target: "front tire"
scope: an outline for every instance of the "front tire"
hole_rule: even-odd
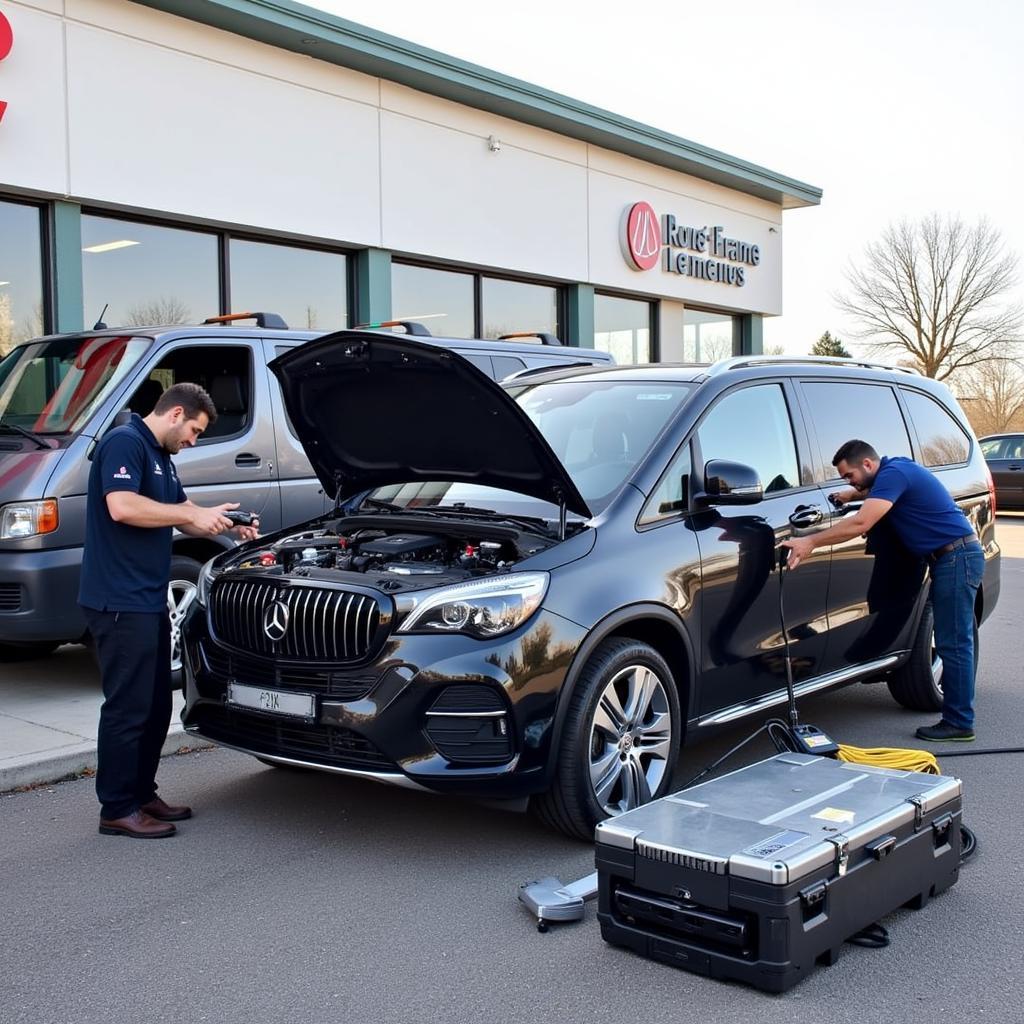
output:
[[[934,621],[932,608],[929,602],[922,615],[915,636],[910,656],[905,664],[891,674],[887,682],[891,694],[898,703],[909,710],[928,712],[941,712],[943,707],[942,662],[934,648]],[[974,664],[977,669],[979,649],[978,623],[974,622]]]
[[[168,610],[170,618],[171,642],[171,686],[173,690],[182,689],[184,684],[184,674],[182,662],[181,627],[186,613],[196,595],[199,576],[202,567],[199,562],[189,557],[177,555],[171,559],[170,580],[168,586]]]
[[[679,752],[682,722],[678,693],[670,668],[658,652],[646,644],[624,638],[603,640],[588,660],[577,681],[567,713],[552,788],[531,801],[537,815],[546,824],[576,838],[591,840],[596,823],[662,796],[669,788]]]

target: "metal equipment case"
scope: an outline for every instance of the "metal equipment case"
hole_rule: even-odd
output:
[[[817,962],[833,964],[844,941],[904,904],[918,909],[957,880],[960,861],[961,782],[954,778],[875,768],[796,753],[785,753],[602,822],[595,831],[602,938],[653,959],[716,978],[739,980],[769,991],[784,991],[809,973]]]

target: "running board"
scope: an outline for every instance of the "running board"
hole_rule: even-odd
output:
[[[881,659],[840,670],[808,680],[794,686],[794,693],[797,698],[875,673],[882,671],[895,665],[899,660],[899,655],[894,654]],[[781,689],[745,703],[736,705],[700,718],[697,723],[699,727],[714,726],[728,723],[788,702],[788,694],[786,689]]]

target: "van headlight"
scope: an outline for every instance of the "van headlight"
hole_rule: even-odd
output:
[[[213,564],[218,556],[210,560],[203,565],[200,571],[198,579],[195,599],[198,604],[205,608],[208,603],[209,594],[212,583],[215,578],[219,573],[214,568]]]
[[[19,539],[55,532],[59,524],[58,503],[54,498],[40,501],[17,502],[5,505],[0,509],[0,540]]]
[[[515,573],[505,576],[459,584],[428,592],[406,596],[412,606],[396,631],[402,633],[460,633],[480,638],[496,637],[514,630],[527,621],[538,609],[547,590],[549,579],[548,573]],[[405,602],[399,599],[399,612]]]

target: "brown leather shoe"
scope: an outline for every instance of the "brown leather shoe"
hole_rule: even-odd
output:
[[[176,833],[175,825],[159,821],[139,808],[131,814],[121,818],[109,820],[100,819],[99,833],[105,835],[123,835],[131,838],[150,839],[164,838],[172,836]]]
[[[155,796],[152,800],[140,807],[141,811],[162,822],[170,822],[188,819],[193,815],[190,807],[183,805],[168,805],[160,796]]]

